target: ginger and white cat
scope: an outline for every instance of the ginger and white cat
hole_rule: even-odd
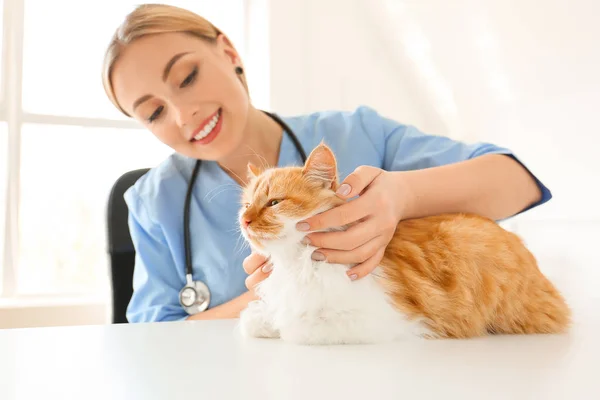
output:
[[[341,204],[343,200],[334,195],[338,185],[336,160],[332,151],[323,143],[314,149],[303,167],[270,168],[263,171],[249,165],[251,179],[244,190],[240,221],[243,235],[256,251],[270,257],[273,267],[272,274],[255,288],[260,300],[251,302],[239,317],[243,335],[253,337],[276,338],[300,344],[348,344],[388,342],[408,335],[436,338],[466,338],[490,334],[528,334],[565,332],[570,322],[570,310],[560,293],[539,270],[535,259],[516,235],[505,230],[492,220],[469,214],[449,214],[401,221],[379,265],[370,275],[352,282],[345,272],[350,266],[311,260],[311,255],[315,248],[301,243],[306,233],[297,231],[295,226],[297,222]]]

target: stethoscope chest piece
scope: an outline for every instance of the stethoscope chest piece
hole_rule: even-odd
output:
[[[188,314],[192,315],[206,310],[210,302],[210,292],[208,287],[203,281],[193,281],[189,275],[187,276],[187,283],[181,290],[179,294],[179,299],[181,304]]]

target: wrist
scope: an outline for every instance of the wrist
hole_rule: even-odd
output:
[[[418,209],[417,211],[418,203],[416,193],[412,185],[409,173],[399,171],[397,172],[391,172],[393,178],[395,190],[393,193],[397,193],[396,199],[397,201],[397,207],[398,223],[400,220],[414,218],[420,215]]]
[[[259,298],[256,294],[254,290],[250,290],[246,292],[240,297],[243,299],[244,307],[250,302],[252,301],[259,300]]]

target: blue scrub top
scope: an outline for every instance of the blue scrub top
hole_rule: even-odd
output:
[[[179,303],[178,295],[185,282],[185,259],[183,233],[183,206],[188,183],[195,161],[179,154],[174,154],[151,170],[126,192],[125,199],[129,209],[129,225],[136,252],[135,268],[133,284],[134,292],[127,311],[127,317],[130,322],[172,321],[185,319],[187,315]],[[510,150],[486,143],[466,144],[445,137],[427,135],[414,128],[383,117],[371,108],[360,107],[351,112],[330,111],[283,118],[297,136],[307,154],[323,140],[331,147],[337,156],[340,181],[360,165],[370,165],[390,171],[402,171],[420,169],[458,162],[490,153],[513,155]],[[246,291],[245,280],[247,276],[241,264],[250,251],[239,231],[237,220],[242,188],[214,162],[203,161],[193,191],[190,214],[193,272],[194,279],[204,281],[211,290],[210,308],[226,302]],[[278,166],[302,165],[301,158],[288,136],[283,134]],[[552,198],[550,191],[536,178],[543,195],[541,201],[532,207],[539,206]]]

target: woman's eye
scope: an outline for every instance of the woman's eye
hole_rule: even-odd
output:
[[[186,77],[180,85],[180,88],[182,88],[187,86],[194,82],[198,72],[198,68],[196,67],[194,67],[193,71]]]
[[[164,106],[159,106],[154,112],[148,119],[148,122],[151,123],[157,119],[160,115],[162,112],[164,108]]]
[[[268,204],[269,208],[270,207],[274,206],[280,203],[281,201],[282,200],[273,199],[275,200],[271,200]]]

